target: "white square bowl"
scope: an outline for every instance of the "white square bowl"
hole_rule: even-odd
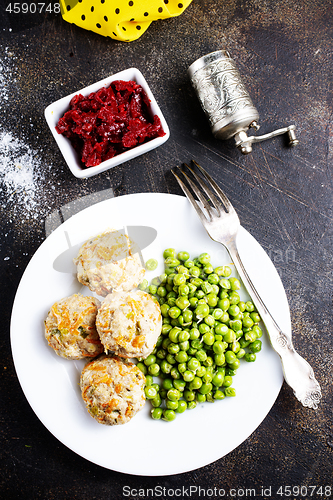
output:
[[[152,150],[167,141],[170,135],[169,128],[155,99],[145,79],[140,71],[135,68],[130,68],[110,76],[91,85],[75,92],[49,105],[45,110],[45,117],[55,140],[68,166],[75,177],[80,178],[87,178],[93,176],[132,159],[147,152]],[[57,132],[55,128],[59,120],[69,108],[70,101],[75,95],[80,94],[86,96],[93,92],[97,91],[103,87],[108,87],[114,80],[120,80],[127,81],[131,80],[142,86],[150,101],[151,112],[152,116],[157,115],[160,119],[162,127],[165,133],[164,137],[159,137],[152,139],[99,164],[99,165],[91,167],[83,167],[78,154],[67,137]]]

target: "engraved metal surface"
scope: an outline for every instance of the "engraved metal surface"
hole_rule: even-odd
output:
[[[192,84],[197,94],[202,107],[210,122],[214,135],[218,134],[224,128],[235,122],[234,129],[231,134],[228,130],[228,135],[232,136],[240,129],[247,129],[252,121],[258,118],[258,112],[254,106],[249,94],[244,85],[235,63],[224,51],[214,53],[216,58],[205,56],[192,65],[189,70]],[[218,125],[218,131],[215,126]]]

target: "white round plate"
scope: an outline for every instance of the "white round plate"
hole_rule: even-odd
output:
[[[268,414],[278,395],[283,381],[283,374],[279,358],[270,345],[265,332],[263,336],[263,347],[254,363],[242,362],[233,383],[237,393],[236,397],[198,405],[196,409],[179,414],[174,422],[156,421],[150,417],[150,402],[128,424],[110,427],[100,424],[89,415],[81,398],[79,379],[84,362],[67,360],[56,355],[44,339],[44,321],[51,306],[56,300],[78,292],[91,295],[90,291],[76,280],[75,268],[72,262],[81,244],[90,237],[108,229],[141,226],[143,234],[155,234],[150,228],[156,229],[156,238],[149,238],[142,249],[143,259],[156,258],[159,262],[158,270],[147,273],[148,280],[163,272],[163,250],[169,247],[188,251],[192,258],[203,252],[211,254],[213,266],[230,264],[230,259],[223,246],[210,239],[186,198],[182,196],[150,193],[121,196],[95,204],[68,219],[45,240],[32,258],[25,271],[17,291],[12,313],[11,328],[11,342],[14,361],[19,380],[26,397],[35,413],[50,432],[66,446],[84,458],[103,467],[128,474],[152,476],[178,474],[202,467],[226,455],[248,438]],[[239,234],[239,249],[244,263],[260,294],[281,327],[287,332],[291,330],[289,307],[279,275],[264,250],[246,230],[242,228]],[[177,441],[186,441],[185,451],[177,451]],[[249,298],[245,290],[241,290],[242,299]]]

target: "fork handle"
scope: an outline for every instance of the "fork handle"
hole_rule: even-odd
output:
[[[295,396],[304,406],[317,409],[319,403],[322,396],[320,386],[315,378],[313,370],[309,363],[296,352],[292,343],[291,334],[285,333],[281,330],[265,305],[256,289],[243,264],[239,254],[235,243],[231,243],[227,248],[240,277],[245,287],[250,295],[267,330],[270,341],[274,350],[277,352],[281,359],[285,379],[287,383],[293,390]]]

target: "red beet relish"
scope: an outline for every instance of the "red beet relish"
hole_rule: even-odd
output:
[[[76,95],[71,99],[69,110],[60,118],[56,127],[57,132],[67,137],[76,151],[80,156],[83,166],[88,167],[99,165],[100,163],[152,139],[165,135],[158,115],[151,117],[150,108],[150,102],[147,95],[142,86],[133,81],[126,81],[118,80],[111,83],[109,87],[103,88],[85,97],[80,94]]]

